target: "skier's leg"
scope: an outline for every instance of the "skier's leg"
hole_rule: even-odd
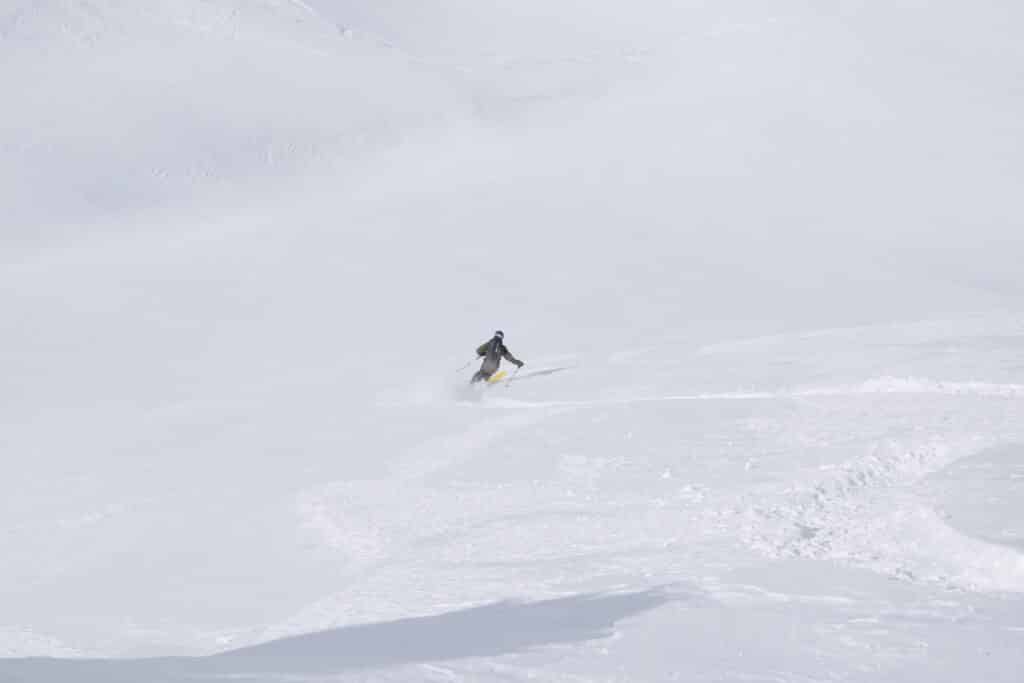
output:
[[[482,369],[477,371],[474,375],[471,380],[471,385],[482,381],[488,380],[493,374],[493,372],[488,372]]]

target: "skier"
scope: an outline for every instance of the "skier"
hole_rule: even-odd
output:
[[[481,367],[473,376],[471,384],[490,379],[498,369],[503,358],[520,368],[525,364],[513,356],[503,342],[504,333],[498,329],[492,339],[479,346],[476,351],[477,358],[484,358]]]

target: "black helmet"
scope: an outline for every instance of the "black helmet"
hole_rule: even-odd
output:
[[[503,331],[499,330],[497,330],[494,335],[495,337],[499,339],[503,339],[504,335]]]

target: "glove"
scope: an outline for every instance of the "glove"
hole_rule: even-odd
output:
[[[523,361],[517,361],[517,367],[520,368],[525,364]]]

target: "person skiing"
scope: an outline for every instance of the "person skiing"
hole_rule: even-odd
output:
[[[499,329],[491,339],[478,347],[476,351],[477,358],[483,358],[483,362],[480,368],[473,376],[471,384],[490,379],[498,369],[502,358],[520,368],[525,364],[520,360],[515,358],[504,344],[504,333]]]

